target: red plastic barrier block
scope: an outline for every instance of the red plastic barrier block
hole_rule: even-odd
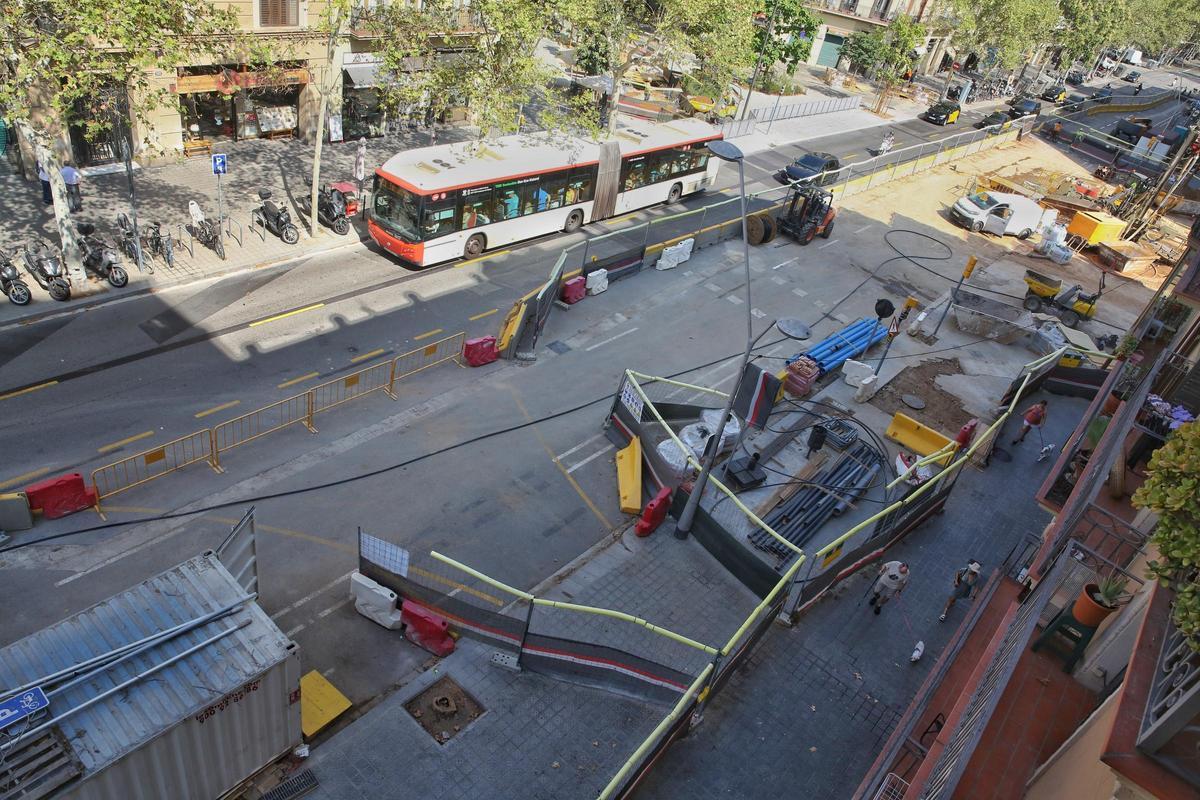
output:
[[[47,519],[55,519],[94,506],[97,500],[92,489],[86,486],[81,473],[69,473],[40,481],[25,488],[31,510],[41,510]]]
[[[586,279],[582,276],[578,276],[565,282],[562,288],[561,295],[561,299],[566,303],[570,305],[581,301],[586,295]]]
[[[418,646],[440,657],[447,656],[455,650],[455,640],[450,635],[448,622],[426,608],[410,601],[404,600],[401,604],[402,618],[406,638]]]
[[[664,520],[670,505],[671,488],[663,487],[645,507],[640,518],[635,526],[635,534],[640,537],[646,537],[655,530]]]
[[[468,340],[464,344],[463,355],[468,364],[473,367],[480,366],[493,362],[498,359],[498,350],[496,344],[496,336],[487,336]]]

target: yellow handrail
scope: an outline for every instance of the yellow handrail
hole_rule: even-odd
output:
[[[792,566],[780,579],[773,588],[754,610],[750,614],[721,650],[721,655],[728,656],[738,640],[753,623],[758,616],[774,599],[781,590],[790,583],[802,564],[806,562],[807,556],[801,555]]]

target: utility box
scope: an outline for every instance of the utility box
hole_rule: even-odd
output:
[[[5,796],[70,800],[210,800],[222,796],[301,743],[299,652],[212,552],[204,553],[83,611],[0,649],[0,687],[6,691],[40,685],[49,697],[49,707],[4,729]],[[227,608],[231,611],[158,642],[151,638]],[[56,679],[49,676],[86,663],[79,673],[99,672],[72,685],[70,674]],[[113,654],[124,647],[136,653],[118,662]],[[138,653],[135,646],[150,639],[150,646]]]
[[[1128,223],[1123,220],[1102,212],[1080,211],[1075,214],[1067,228],[1068,235],[1079,236],[1089,247],[1101,243],[1120,241],[1121,234]]]

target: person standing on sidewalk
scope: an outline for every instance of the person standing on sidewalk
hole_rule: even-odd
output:
[[[1011,442],[1014,445],[1020,444],[1031,429],[1036,428],[1040,430],[1044,424],[1047,414],[1047,400],[1041,400],[1031,406],[1024,412],[1021,431],[1018,437]]]
[[[970,599],[974,594],[979,578],[981,565],[978,561],[971,559],[967,566],[955,572],[953,590],[946,603],[938,621],[945,621],[949,611],[958,599]]]
[[[49,175],[39,161],[37,167],[38,176],[41,184],[42,192],[42,197],[44,205],[53,205],[53,198]]]
[[[60,171],[66,186],[69,204],[69,210],[73,212],[77,212],[82,210],[82,199],[80,187],[81,177],[81,173],[72,165],[70,161],[66,161]]]
[[[907,563],[899,561],[890,561],[882,564],[877,578],[872,589],[872,596],[869,604],[874,607],[874,614],[879,615],[883,606],[894,596],[900,593],[907,585],[909,577],[909,569]]]

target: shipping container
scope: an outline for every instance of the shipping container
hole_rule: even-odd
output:
[[[52,798],[56,800],[215,800],[301,742],[299,650],[248,595],[213,552],[189,560],[95,606],[0,649],[0,696],[18,701],[40,685],[50,700],[48,708],[4,726],[0,756],[6,771],[0,775],[0,798]],[[166,640],[150,638],[231,607],[231,612],[174,634]],[[0,726],[9,719],[0,707]]]

